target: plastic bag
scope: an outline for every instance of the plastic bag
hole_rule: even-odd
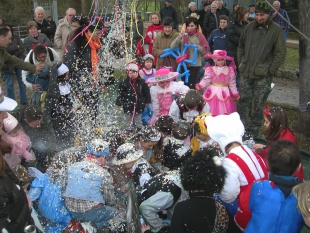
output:
[[[144,110],[141,117],[142,123],[144,125],[148,125],[152,117],[154,112],[151,106],[149,104]]]

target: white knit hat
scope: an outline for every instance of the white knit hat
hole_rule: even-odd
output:
[[[60,64],[62,65],[57,69],[57,75],[60,76],[68,72],[69,71],[68,67],[64,64]]]
[[[243,123],[241,122],[239,114],[235,112],[229,115],[221,115],[213,117],[211,116],[206,117],[205,124],[206,122],[208,134],[211,138],[218,143],[219,143],[221,148],[225,155],[225,147],[230,143],[234,142],[238,142],[242,145],[242,137],[245,131]]]

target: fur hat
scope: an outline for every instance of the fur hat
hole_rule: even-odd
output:
[[[255,5],[255,12],[258,13],[262,13],[269,14],[270,11],[268,3],[264,0],[260,1],[257,1]]]
[[[170,72],[170,70],[166,68],[162,68],[158,70],[157,70],[154,78],[148,78],[150,79],[146,80],[146,83],[151,84],[156,84],[162,82],[169,82],[175,79],[180,74],[177,72]]]
[[[215,141],[219,143],[222,150],[224,154],[226,154],[225,149],[225,147],[229,144],[233,142],[237,142],[241,144],[242,144],[242,137],[244,133],[244,126],[240,119],[239,113],[235,112],[229,115],[221,115],[213,117],[211,116],[206,117],[205,123],[206,123],[209,136]]]
[[[113,164],[116,165],[121,165],[132,162],[136,160],[137,160],[143,156],[143,151],[141,150],[137,150],[134,144],[130,143],[124,143],[124,144],[120,146],[117,150],[116,155],[113,161]]]
[[[99,157],[104,156],[106,157],[110,155],[109,147],[109,143],[100,139],[93,139],[90,143],[90,144],[86,146],[88,153],[90,153],[92,155]]]
[[[209,113],[204,113],[195,117],[194,122],[198,125],[199,129],[199,131],[198,132],[204,135],[207,135],[208,137],[207,127],[205,123],[205,120],[207,116],[211,116],[211,114]]]
[[[18,122],[16,118],[11,115],[12,114],[7,113],[8,115],[8,117],[4,119],[3,120],[2,125],[3,123],[4,130],[6,133],[10,133],[18,124]]]

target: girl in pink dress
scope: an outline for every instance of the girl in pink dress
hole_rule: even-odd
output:
[[[205,75],[201,82],[195,85],[197,90],[201,90],[202,88],[207,87],[203,95],[204,100],[209,104],[210,108],[210,113],[215,115],[228,114],[236,112],[236,106],[233,99],[238,100],[240,97],[236,87],[235,70],[235,66],[233,62],[228,66],[226,64],[226,60],[233,61],[233,58],[226,55],[227,54],[225,50],[215,50],[213,54],[209,54],[205,55],[205,58],[210,58],[214,60],[215,65],[213,66],[207,65],[205,69]]]
[[[157,120],[160,116],[168,115],[169,113],[170,107],[173,101],[173,94],[181,94],[185,93],[189,90],[188,86],[184,85],[184,82],[180,81],[176,82],[172,81],[176,78],[179,73],[177,72],[170,72],[170,70],[166,68],[162,68],[156,71],[156,76],[147,80],[146,83],[154,85],[150,89],[152,104],[154,112],[153,116],[150,122],[151,125],[155,124]]]

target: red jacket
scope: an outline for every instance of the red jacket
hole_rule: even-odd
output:
[[[290,129],[283,129],[280,133],[280,135],[278,140],[285,140],[290,141],[298,145],[297,141],[294,135]],[[272,144],[272,141],[267,147],[260,152],[259,153],[259,154],[264,160],[267,166],[268,171],[269,170],[267,162],[267,158],[268,152]],[[301,169],[293,175],[300,179],[300,181],[303,181],[304,179],[304,175],[303,166],[301,166]]]
[[[154,40],[158,34],[159,32],[163,31],[163,26],[161,24],[155,25],[156,24],[152,24],[148,26],[144,39],[145,43],[148,43],[149,45],[149,49],[148,53],[151,54],[154,56],[154,66],[156,63],[157,57],[153,55],[153,54],[152,51],[153,45],[152,40]]]

